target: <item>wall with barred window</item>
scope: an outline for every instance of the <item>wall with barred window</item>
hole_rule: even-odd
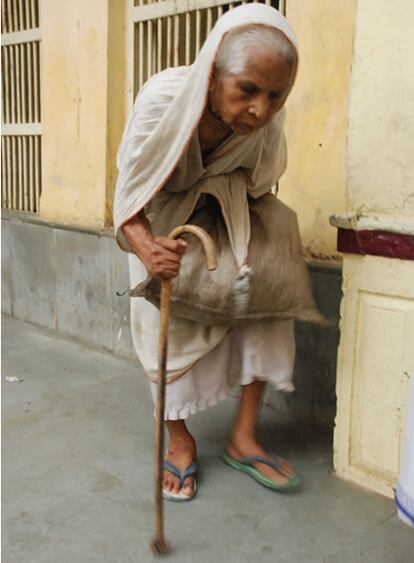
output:
[[[3,208],[36,214],[44,221],[93,229],[110,228],[112,202],[116,177],[116,152],[127,116],[139,87],[152,74],[168,66],[190,63],[197,54],[207,34],[221,13],[244,2],[230,3],[226,0],[98,0],[65,2],[60,0],[7,0],[2,5],[2,25],[3,89],[4,93],[2,151]],[[264,0],[286,13],[298,35],[301,55],[298,79],[288,104],[287,130],[289,153],[289,170],[280,183],[280,197],[298,212],[306,252],[310,258],[335,258],[335,230],[328,225],[329,214],[344,210],[346,129],[349,75],[351,62],[356,0],[336,4],[326,0]]]

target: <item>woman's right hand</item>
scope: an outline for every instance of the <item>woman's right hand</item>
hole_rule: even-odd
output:
[[[154,237],[151,231],[150,224],[142,212],[129,220],[122,228],[125,237],[136,254],[144,264],[151,277],[156,277],[162,279],[171,279],[178,275],[182,257],[185,252],[187,244],[184,240],[180,239],[174,240],[167,237]]]
[[[163,279],[171,279],[178,275],[181,263],[181,259],[185,252],[187,245],[186,241],[179,239],[175,240],[164,237],[155,237],[146,256],[140,257],[152,277],[157,277]]]

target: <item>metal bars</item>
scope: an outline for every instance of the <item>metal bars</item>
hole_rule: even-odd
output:
[[[2,89],[3,93],[2,116],[2,124],[30,123],[39,123],[41,110],[40,107],[40,84],[39,75],[40,71],[39,64],[40,55],[39,50],[40,46],[38,41],[18,44],[3,45],[1,50],[2,64]]]
[[[248,0],[240,0],[236,2],[225,0],[133,0],[132,12],[135,38],[133,62],[134,76],[134,96],[148,79],[154,74],[172,66],[188,65],[193,62],[217,19],[225,12],[241,4],[245,4]],[[277,8],[282,1],[268,0],[262,2]]]
[[[37,213],[40,194],[41,178],[41,137],[25,135],[23,136],[5,136],[3,135],[1,139],[1,151],[2,155],[1,166],[2,192],[1,196],[2,200],[2,206],[7,209],[11,209]]]
[[[2,187],[1,199],[3,208],[36,213],[39,208],[39,201],[41,190],[41,130],[40,75],[40,40],[39,17],[39,0],[3,0],[1,15],[2,46],[1,50],[2,66],[2,108],[1,171]]]
[[[38,0],[2,0],[1,27],[1,35],[35,28],[39,28],[39,4]]]

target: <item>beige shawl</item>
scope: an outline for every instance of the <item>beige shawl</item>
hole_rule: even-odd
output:
[[[250,232],[247,196],[256,198],[268,192],[286,169],[286,147],[283,132],[284,111],[279,112],[270,124],[248,136],[231,135],[204,163],[201,156],[197,128],[206,103],[210,73],[220,42],[227,31],[248,24],[262,24],[278,28],[296,45],[295,35],[284,17],[274,9],[262,4],[248,4],[229,11],[219,19],[192,66],[166,70],[149,80],[137,97],[133,112],[127,124],[118,154],[119,173],[115,196],[114,219],[117,241],[123,250],[132,251],[122,233],[121,226],[144,207],[154,233],[166,235],[174,227],[186,221],[204,193],[210,193],[219,200],[228,229],[230,241],[237,263],[241,266],[246,258]],[[217,345],[228,331],[228,327],[206,327],[190,321],[171,318],[167,376],[173,376],[188,369],[205,354]],[[157,308],[137,297],[132,304],[135,309],[133,332],[134,342],[146,372],[152,379],[157,375],[157,364],[159,313]],[[130,260],[132,286],[146,278],[146,270],[134,255]]]

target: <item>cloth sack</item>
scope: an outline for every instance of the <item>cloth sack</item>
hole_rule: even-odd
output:
[[[232,325],[243,322],[295,319],[320,323],[326,322],[317,308],[311,291],[306,263],[302,255],[302,246],[295,213],[272,194],[268,193],[259,199],[248,198],[250,237],[246,262],[240,267],[237,263],[219,201],[210,194],[204,195],[204,204],[194,211],[186,222],[203,228],[209,233],[215,243],[217,251],[217,270],[207,271],[204,250],[199,239],[191,235],[181,235],[188,244],[186,252],[182,259],[179,276],[172,281],[171,296],[171,315],[209,325]],[[160,281],[154,278],[148,278],[129,292],[131,297],[144,297],[158,308],[160,303]]]

